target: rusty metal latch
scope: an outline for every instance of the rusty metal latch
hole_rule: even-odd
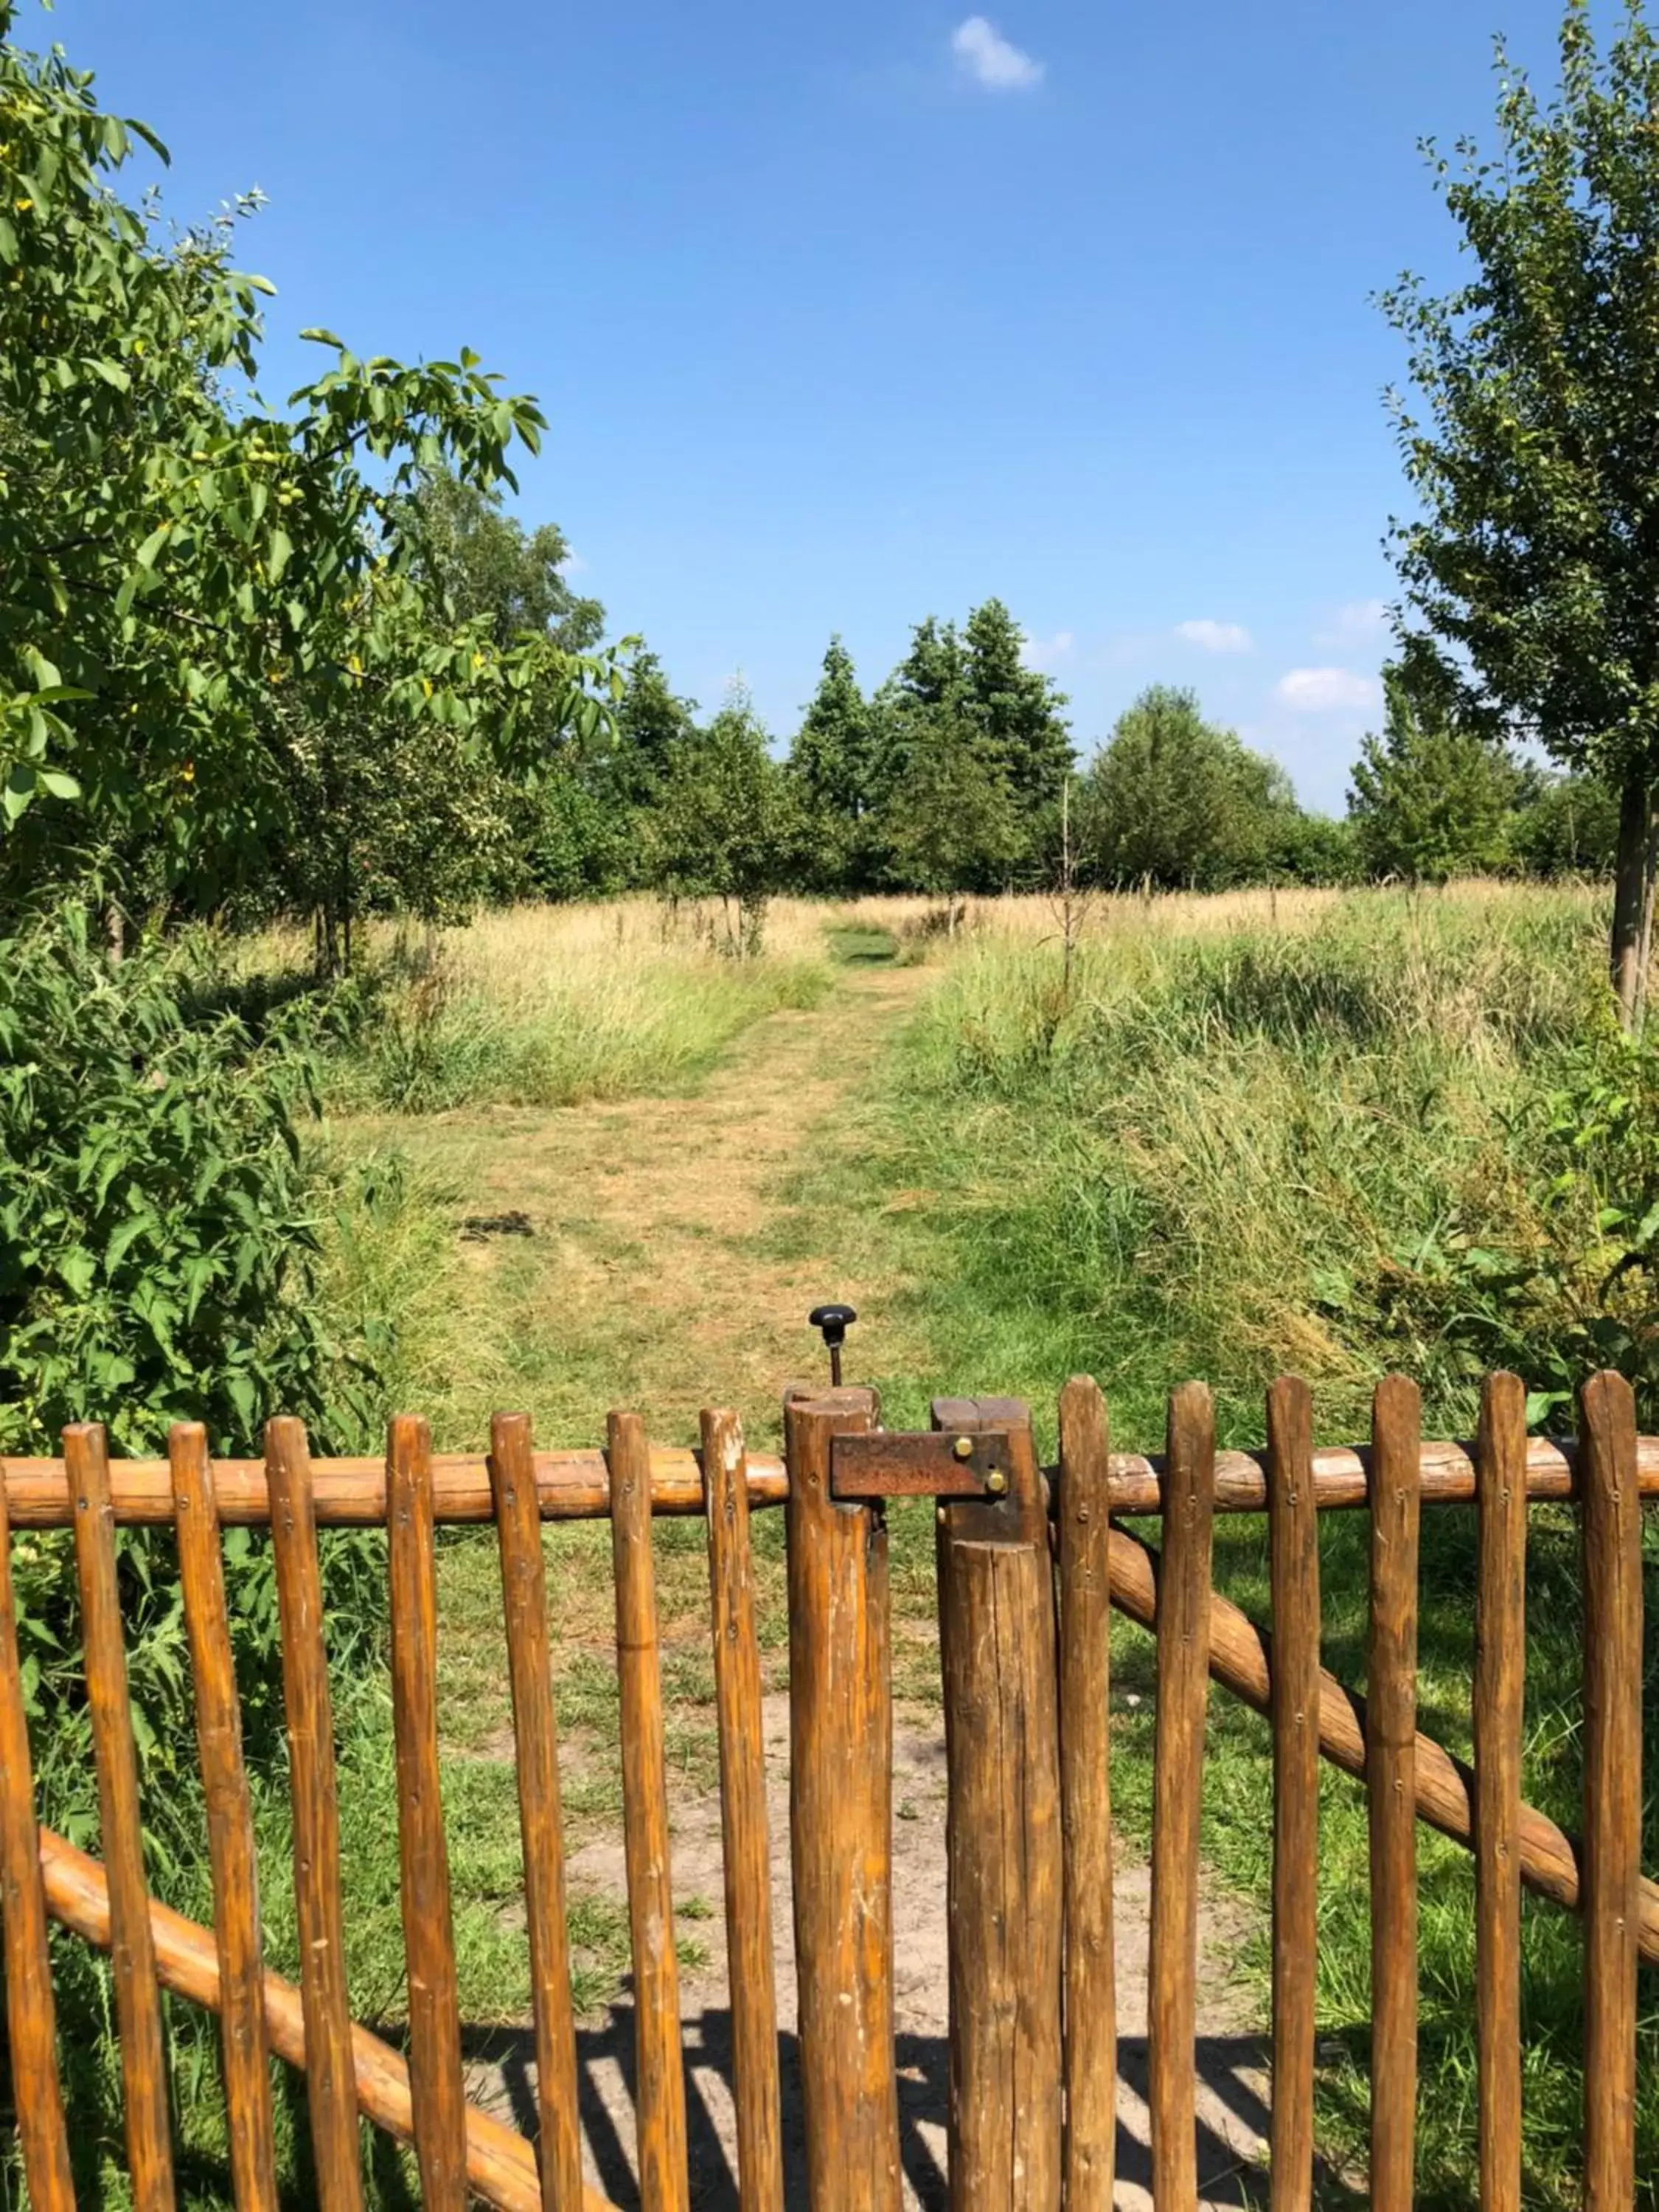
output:
[[[835,1436],[831,1443],[830,1488],[832,1499],[843,1503],[877,1503],[902,1496],[994,1501],[1007,1496],[1012,1478],[1011,1435],[1001,1429],[953,1433],[949,1428],[939,1431],[849,1433]]]

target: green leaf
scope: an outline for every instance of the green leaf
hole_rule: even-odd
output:
[[[244,1373],[234,1371],[228,1378],[226,1385],[227,1392],[243,1425],[245,1433],[252,1434],[258,1413],[258,1393],[252,1379]]]
[[[302,328],[299,334],[301,339],[330,346],[341,352],[344,352],[344,342],[330,331],[319,326]]]
[[[278,526],[271,532],[268,542],[266,567],[270,581],[274,586],[279,582],[293,554],[292,542],[284,530]]]
[[[171,161],[170,152],[165,144],[148,125],[137,118],[130,117],[125,118],[127,129],[139,137],[165,165],[170,166]]]
[[[81,785],[75,777],[64,771],[46,768],[37,770],[37,779],[41,787],[51,796],[63,799],[78,799],[82,795]]]
[[[154,1213],[145,1210],[127,1217],[118,1224],[109,1238],[105,1255],[106,1273],[112,1276],[123,1256],[136,1239],[143,1235],[154,1233],[159,1224]]]
[[[170,519],[157,526],[143,542],[135,556],[136,567],[143,571],[153,571],[158,557],[173,531],[174,525]]]
[[[13,764],[0,797],[0,808],[9,823],[17,822],[34,798],[37,784],[37,773],[30,764],[20,761]]]

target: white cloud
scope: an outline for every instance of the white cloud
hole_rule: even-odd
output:
[[[1388,625],[1388,607],[1379,597],[1346,604],[1339,607],[1328,627],[1317,634],[1316,641],[1324,646],[1343,646],[1365,642],[1382,637]]]
[[[1292,711],[1310,713],[1370,710],[1376,702],[1380,691],[1376,678],[1340,667],[1296,668],[1284,674],[1275,688],[1279,700]]]
[[[975,15],[965,19],[951,33],[951,45],[960,70],[981,87],[994,91],[1029,89],[1041,82],[1046,66],[1005,39],[985,16]]]
[[[1242,624],[1218,622],[1208,617],[1182,622],[1175,626],[1175,635],[1206,651],[1217,653],[1245,653],[1253,650],[1250,632]]]
[[[568,549],[566,554],[557,565],[559,574],[565,578],[570,578],[586,572],[589,566],[588,562],[574,549]]]
[[[1075,634],[1062,629],[1047,639],[1033,637],[1028,633],[1023,637],[1022,657],[1027,665],[1034,669],[1046,670],[1070,657],[1075,647]]]

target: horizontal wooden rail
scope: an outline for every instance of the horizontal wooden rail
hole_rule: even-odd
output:
[[[384,1456],[363,1455],[311,1461],[316,1522],[320,1526],[384,1526],[386,1516],[386,1472]],[[534,1453],[541,1517],[552,1520],[609,1517],[610,1485],[605,1452],[596,1449]],[[34,1528],[69,1525],[71,1516],[64,1464],[61,1460],[18,1457],[3,1462],[8,1503],[15,1527]],[[485,1454],[434,1455],[431,1462],[434,1519],[439,1523],[489,1522],[495,1512]],[[110,1473],[116,1519],[124,1525],[171,1525],[174,1507],[167,1461],[112,1461]],[[213,1462],[213,1481],[220,1520],[223,1525],[264,1525],[270,1521],[269,1498],[264,1460],[222,1459]],[[704,1498],[700,1455],[695,1449],[653,1446],[651,1452],[653,1515],[702,1515]],[[748,1462],[750,1505],[781,1505],[788,1492],[783,1462],[775,1456],[750,1453]]]
[[[1368,1502],[1371,1453],[1370,1446],[1316,1449],[1312,1456],[1316,1503],[1321,1510],[1363,1509]],[[1420,1447],[1420,1493],[1422,1504],[1473,1504],[1477,1492],[1474,1443],[1425,1440]],[[1241,1513],[1265,1511],[1268,1501],[1267,1452],[1229,1450],[1216,1454],[1216,1512]],[[1528,1439],[1526,1478],[1528,1501],[1572,1500],[1577,1497],[1578,1444],[1575,1439]],[[1157,1515],[1160,1510],[1161,1459],[1138,1455],[1113,1454],[1109,1495],[1111,1510],[1117,1515]],[[1659,1499],[1659,1436],[1638,1439],[1638,1482],[1642,1497]]]
[[[319,1526],[384,1526],[386,1514],[386,1477],[383,1456],[313,1459],[316,1521]],[[591,1449],[535,1453],[540,1515],[548,1520],[609,1517],[610,1487],[605,1453]],[[0,1462],[12,1526],[34,1528],[70,1525],[72,1516],[64,1462],[60,1459],[15,1457]],[[440,1523],[486,1522],[495,1513],[486,1458],[482,1453],[433,1455],[434,1519]],[[109,1474],[115,1518],[122,1525],[171,1525],[174,1511],[170,1471],[167,1460],[112,1460]],[[653,1446],[651,1451],[653,1515],[702,1515],[704,1498],[700,1454],[695,1449]],[[264,1461],[222,1459],[211,1463],[218,1516],[224,1525],[264,1525],[270,1517]],[[1369,1495],[1370,1448],[1340,1446],[1316,1450],[1313,1460],[1316,1499],[1320,1510],[1361,1510]],[[1421,1498],[1425,1504],[1473,1503],[1476,1492],[1473,1444],[1438,1440],[1421,1447]],[[1107,1500],[1114,1515],[1156,1516],[1161,1512],[1163,1455],[1112,1454]],[[1265,1512],[1267,1496],[1265,1451],[1226,1450],[1216,1454],[1216,1511],[1224,1513]],[[1527,1491],[1530,1501],[1571,1500],[1577,1498],[1577,1442],[1534,1438],[1528,1445]],[[747,1459],[750,1508],[778,1506],[787,1498],[788,1480],[781,1458],[751,1451]],[[1638,1439],[1638,1486],[1644,1499],[1659,1499],[1659,1436]]]
[[[1209,1609],[1210,1673],[1216,1680],[1264,1717],[1272,1710],[1272,1638],[1232,1602],[1212,1592]],[[1469,1769],[1432,1740],[1420,1734],[1415,1739],[1416,1810],[1419,1818],[1467,1848],[1474,1848],[1474,1778]],[[1529,1888],[1573,1911],[1581,1911],[1581,1846],[1544,1813],[1524,1802],[1520,1808],[1518,1836],[1522,1881]],[[1321,1755],[1358,1779],[1366,1775],[1365,1700],[1323,1668],[1319,1674],[1318,1735]],[[1158,1554],[1123,1530],[1113,1529],[1109,1556],[1109,1595],[1114,1606],[1156,1633]],[[1659,1965],[1659,1882],[1642,1879],[1638,1905],[1638,1944],[1643,1960]]]
[[[541,2212],[542,2199],[533,2145],[506,2124],[470,2104],[466,2110],[466,2178],[471,2191],[498,2212]],[[108,1883],[102,1864],[46,1828],[40,1835],[43,1882],[49,1916],[99,1949],[108,1950],[111,1936]],[[148,1912],[160,1983],[176,1994],[216,2014],[222,2002],[214,1934],[151,1898]],[[402,2056],[361,2026],[353,2026],[351,2053],[357,2098],[362,2116],[404,2142],[415,2140],[410,2069]],[[267,1970],[263,1978],[265,2025],[270,2049],[296,2069],[306,2065],[305,2034],[301,1991],[284,1978]],[[617,2212],[604,2193],[584,2183],[580,2212]]]

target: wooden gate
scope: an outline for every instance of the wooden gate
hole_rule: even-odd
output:
[[[161,1989],[221,2016],[232,2197],[254,2212],[277,2204],[270,2055],[304,2071],[319,2200],[328,2212],[358,2212],[364,2119],[414,2146],[427,2205],[601,2212],[607,2200],[583,2183],[542,1523],[608,1516],[612,1529],[629,1912],[635,1978],[638,2192],[647,2212],[684,2212],[690,2193],[651,1518],[702,1514],[708,1545],[741,2203],[780,2212],[786,2194],[750,1509],[786,1509],[790,1641],[790,1832],[806,2199],[813,2212],[896,2212],[902,2198],[893,1997],[891,1630],[886,1501],[908,1495],[936,1500],[950,1911],[949,2190],[957,2212],[1100,2212],[1112,2202],[1117,2109],[1107,1616],[1115,1605],[1158,1636],[1148,2057],[1154,2200],[1194,2204],[1199,1809],[1210,1681],[1268,1716],[1273,1752],[1272,2203],[1306,2206],[1313,2183],[1319,1758],[1358,1777],[1370,1799],[1373,1938],[1371,2203],[1391,2212],[1412,2203],[1416,2066],[1415,1822],[1424,1819],[1475,1853],[1480,2202],[1521,2203],[1520,1890],[1524,1884],[1582,1917],[1584,1981],[1584,2203],[1601,2212],[1634,2203],[1638,1959],[1659,1964],[1659,1887],[1641,1875],[1642,1496],[1659,1497],[1659,1440],[1638,1438],[1628,1386],[1604,1375],[1585,1387],[1577,1442],[1528,1440],[1521,1384],[1490,1378],[1474,1444],[1421,1443],[1414,1386],[1382,1384],[1368,1447],[1315,1451],[1309,1390],[1289,1378],[1269,1393],[1266,1451],[1217,1453],[1208,1393],[1192,1384],[1173,1394],[1164,1455],[1111,1455],[1101,1394],[1079,1379],[1061,1396],[1058,1466],[1040,1469],[1025,1408],[1009,1400],[939,1401],[927,1435],[884,1432],[868,1391],[792,1395],[782,1462],[748,1453],[731,1413],[705,1413],[698,1451],[653,1449],[635,1417],[613,1415],[605,1452],[536,1452],[524,1417],[497,1417],[487,1455],[434,1456],[418,1419],[393,1421],[385,1460],[312,1460],[299,1423],[271,1421],[263,1462],[210,1461],[199,1428],[175,1429],[166,1462],[111,1462],[97,1425],[70,1427],[60,1461],[10,1461],[0,1482],[0,1869],[11,2071],[29,2201],[49,2212],[75,2202],[46,1936],[52,1921],[112,1956],[131,2191],[141,2212],[175,2201]],[[514,1717],[537,2063],[534,2140],[467,2100],[439,1771],[434,1527],[493,1520],[497,1531]],[[409,2021],[406,2055],[353,2024],[343,1967],[337,1791],[316,1533],[319,1522],[386,1528]],[[148,1894],[114,1540],[118,1524],[173,1526],[190,1642],[214,1888],[214,1927],[187,1922]],[[12,1528],[72,1526],[100,1820],[101,1859],[37,1826],[10,1570]],[[297,1988],[266,1968],[220,1545],[224,1526],[269,1528],[279,1599],[301,1972]],[[1583,1835],[1573,1839],[1520,1797],[1528,1500],[1572,1500],[1583,1529]],[[1474,1504],[1478,1521],[1473,1771],[1416,1730],[1417,1547],[1420,1508]],[[1363,1700],[1321,1667],[1317,1514],[1346,1507],[1370,1516],[1369,1697]],[[1273,1620],[1263,1630],[1210,1586],[1213,1515],[1267,1514]],[[1156,1549],[1117,1522],[1161,1516]]]

